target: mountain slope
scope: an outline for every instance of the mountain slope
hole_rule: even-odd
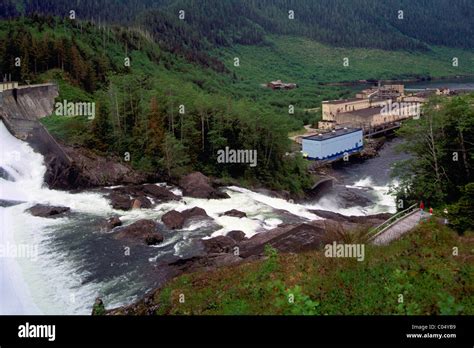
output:
[[[175,26],[184,30],[183,36],[189,38],[188,33],[192,32],[200,38],[204,38],[213,45],[252,44],[263,43],[265,34],[279,34],[303,36],[331,45],[345,47],[366,47],[386,49],[427,50],[429,45],[442,45],[451,47],[474,48],[474,28],[472,24],[474,5],[471,0],[421,0],[417,1],[401,0],[378,1],[374,0],[257,0],[157,0],[104,0],[99,2],[92,0],[85,0],[73,2],[66,0],[4,0],[2,16],[6,17],[24,14],[40,13],[61,16],[68,16],[70,10],[75,10],[78,19],[142,25],[154,32],[156,28],[146,26],[150,23],[150,16],[158,18],[166,17],[174,19],[168,22],[168,27]],[[184,22],[177,19],[180,9],[186,12]],[[289,11],[294,11],[294,19],[289,19]],[[400,19],[400,11],[403,11],[403,19]]]

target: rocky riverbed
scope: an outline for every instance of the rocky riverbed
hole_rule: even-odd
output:
[[[342,172],[335,190],[316,198],[298,200],[287,192],[276,192],[262,188],[252,190],[209,178],[196,171],[176,181],[159,182],[135,172],[125,164],[117,164],[113,158],[102,158],[79,148],[68,153],[77,168],[82,168],[84,176],[63,176],[65,186],[72,184],[69,190],[58,190],[45,179],[53,166],[24,142],[14,137],[0,124],[2,144],[7,151],[16,149],[22,161],[6,158],[0,166],[0,217],[7,228],[2,236],[4,243],[29,246],[35,251],[34,258],[0,259],[0,265],[3,269],[2,282],[8,285],[0,307],[6,309],[5,314],[90,314],[95,298],[100,297],[107,308],[125,308],[139,301],[174,277],[187,272],[209,270],[263,258],[265,245],[270,245],[282,253],[291,253],[320,248],[334,230],[359,228],[361,224],[376,225],[388,217],[381,215],[366,217],[375,213],[391,211],[392,206],[379,206],[387,194],[378,189],[388,182],[375,177],[377,185],[364,176],[383,170],[353,165],[347,173]],[[81,185],[66,180],[84,178]]]

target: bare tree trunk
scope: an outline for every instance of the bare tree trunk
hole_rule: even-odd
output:
[[[435,142],[434,138],[433,129],[432,116],[428,117],[429,123],[429,132],[428,136],[429,140],[428,144],[430,148],[431,154],[433,158],[435,173],[437,180],[438,183],[441,183],[441,179],[440,174],[438,162],[436,149],[435,146]]]
[[[201,134],[202,142],[202,146],[201,148],[203,152],[204,148],[205,142],[205,138],[204,129],[205,129],[204,124],[204,115],[205,114],[201,113]]]
[[[468,180],[470,177],[470,172],[468,164],[467,155],[465,146],[463,133],[461,129],[459,129],[459,134],[461,143],[461,147],[463,156],[463,159],[465,171]]]

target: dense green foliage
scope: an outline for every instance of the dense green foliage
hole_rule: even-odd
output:
[[[215,176],[240,178],[250,185],[264,184],[277,189],[285,189],[300,194],[310,183],[305,164],[300,156],[286,156],[290,143],[287,137],[289,129],[302,126],[283,114],[274,114],[271,110],[244,98],[234,99],[229,91],[232,87],[231,76],[219,74],[209,69],[204,70],[173,54],[162,50],[154,42],[134,31],[129,32],[116,28],[105,28],[100,31],[95,27],[62,20],[53,20],[56,24],[55,28],[37,18],[2,22],[2,40],[8,41],[6,34],[19,32],[31,38],[32,42],[47,40],[54,46],[60,46],[66,36],[77,48],[80,64],[63,66],[57,49],[51,53],[58,59],[58,65],[51,63],[53,69],[40,74],[47,66],[32,70],[30,65],[22,65],[34,81],[52,79],[58,82],[60,89],[59,101],[96,101],[96,118],[91,122],[80,116],[65,118],[57,115],[42,120],[52,133],[62,141],[84,145],[99,152],[115,154],[125,159],[129,154],[131,162],[135,168],[163,175],[177,176],[191,170],[199,170]],[[98,79],[93,88],[85,88],[76,76],[81,70],[83,63],[92,59],[92,51],[107,61],[104,79]],[[216,151],[227,146],[232,149],[246,149],[257,150],[258,160],[256,168],[246,164],[217,164]],[[19,39],[10,42],[25,57],[34,56],[29,45]],[[2,53],[2,65],[14,70],[8,63],[12,57],[5,49]],[[119,64],[128,55],[133,63],[128,67]]]
[[[55,136],[65,142],[83,145],[105,154],[110,153],[125,159],[130,156],[131,164],[137,169],[174,177],[191,170],[200,170],[210,175],[238,178],[247,184],[264,184],[273,188],[300,192],[310,185],[305,163],[299,154],[288,155],[291,149],[288,133],[318,120],[320,116],[319,103],[325,99],[333,99],[353,95],[354,89],[328,86],[321,83],[362,79],[429,77],[468,73],[472,54],[465,50],[431,46],[426,53],[394,52],[375,49],[332,48],[302,37],[267,35],[272,32],[311,36],[298,30],[294,31],[261,22],[278,16],[280,9],[292,3],[275,2],[275,8],[267,13],[254,1],[206,2],[200,5],[183,1],[158,1],[148,9],[149,1],[137,1],[105,2],[102,7],[109,10],[113,4],[129,9],[126,15],[116,10],[114,16],[101,16],[102,10],[95,3],[88,9],[88,1],[75,3],[76,20],[39,15],[0,22],[0,71],[22,82],[56,81],[60,88],[59,101],[96,101],[96,118],[91,122],[80,117],[63,118],[56,116],[44,119],[44,123]],[[216,160],[216,151],[227,146],[232,149],[257,149],[258,165],[254,168],[244,164],[219,164]],[[63,15],[70,10],[70,6],[60,1],[55,2],[15,1],[13,13],[43,12]],[[299,88],[291,91],[273,91],[261,86],[273,78],[298,83]],[[174,14],[182,6],[186,7],[186,21],[179,20]],[[452,67],[450,60],[455,53],[461,63],[459,67]],[[341,61],[347,55],[351,60],[350,67],[343,67]],[[106,22],[128,23],[129,28],[111,25]],[[14,65],[17,57],[21,57],[21,68]],[[234,57],[240,58],[240,66],[234,66]],[[81,21],[81,15],[96,22]],[[219,13],[218,20],[206,15]],[[126,59],[131,59],[131,67],[124,64]],[[289,105],[294,106],[294,113],[289,112]],[[254,12],[263,11],[257,17]]]
[[[44,13],[63,17],[69,15],[69,11],[75,10],[79,19],[111,22],[125,24],[157,24],[150,30],[157,32],[166,27],[166,31],[179,46],[183,40],[196,47],[203,37],[210,43],[219,45],[248,44],[256,44],[265,42],[264,34],[279,34],[303,36],[336,46],[357,47],[370,47],[386,49],[428,50],[428,45],[440,45],[469,48],[474,47],[474,29],[471,24],[474,11],[472,0],[435,0],[425,1],[391,0],[386,1],[370,0],[228,0],[107,0],[99,1],[85,0],[72,3],[67,0],[3,0],[1,16],[10,17],[21,14]],[[180,10],[185,10],[185,21],[180,21],[177,15]],[[154,11],[152,15],[153,21],[148,21],[150,9]],[[289,11],[294,11],[294,19],[289,19]],[[399,18],[399,11],[403,11],[403,19]]]
[[[461,198],[455,203],[447,207],[448,212],[447,217],[450,225],[456,230],[461,233],[463,233],[466,231],[474,231],[474,183],[471,182],[463,187],[461,190]]]
[[[400,198],[408,200],[409,204],[422,200],[428,205],[438,206],[446,202],[454,202],[461,196],[460,189],[465,185],[474,181],[474,93],[462,96],[450,98],[432,98],[424,109],[422,117],[404,123],[399,133],[406,141],[401,148],[413,156],[411,159],[398,163],[394,173],[402,180],[397,190]]]
[[[263,261],[245,263],[234,267],[222,268],[212,272],[200,272],[181,276],[171,281],[153,295],[152,301],[140,302],[134,308],[135,314],[145,314],[150,307],[158,308],[156,314],[179,314],[208,315],[212,314],[271,315],[381,315],[385,314],[402,315],[473,315],[473,266],[468,257],[473,246],[472,236],[461,237],[451,230],[434,222],[429,222],[418,227],[400,239],[387,246],[366,245],[365,260],[361,262],[348,258],[329,258],[324,256],[324,251],[313,251],[300,254],[277,254],[269,247],[266,251],[268,258]],[[459,253],[456,257],[452,252],[453,245],[459,247]],[[179,301],[180,293],[185,295],[185,303]],[[399,294],[403,294],[403,302],[399,301]]]

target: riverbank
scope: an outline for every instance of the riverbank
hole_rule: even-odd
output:
[[[422,76],[414,78],[402,79],[384,79],[380,81],[382,84],[397,84],[416,83],[429,81],[433,81],[454,80],[473,79],[474,75],[456,75],[454,76],[442,76],[438,77],[426,76]],[[321,82],[320,85],[327,86],[354,86],[375,85],[379,82],[379,80],[356,80],[357,81],[334,82],[325,83]]]
[[[470,299],[472,290],[469,274],[472,274],[472,266],[469,261],[469,251],[474,245],[474,240],[469,236],[459,236],[444,226],[434,222],[418,227],[397,241],[386,247],[366,245],[364,262],[360,262],[353,258],[326,258],[324,250],[314,250],[301,253],[280,253],[268,248],[264,258],[254,261],[237,264],[211,271],[198,271],[175,278],[163,287],[152,292],[143,299],[132,305],[111,310],[108,315],[226,315],[230,314],[251,315],[365,315],[369,314],[388,315],[470,315],[474,314]],[[451,245],[459,245],[459,256],[455,257],[451,254]],[[399,293],[406,294],[403,303],[398,302]]]
[[[166,275],[166,279],[163,279],[163,287],[167,286],[168,282],[177,277],[198,272],[210,273],[239,265],[254,263],[267,258],[269,248],[275,252],[282,253],[286,255],[303,253],[314,250],[319,250],[329,243],[360,239],[360,242],[367,241],[368,236],[365,231],[380,224],[392,215],[390,214],[379,214],[371,216],[346,216],[328,211],[316,210],[310,211],[320,219],[309,221],[293,216],[294,223],[283,223],[272,229],[248,238],[241,231],[233,231],[225,236],[219,236],[198,241],[195,248],[202,252],[189,258],[183,258],[169,263],[157,265],[159,272]],[[132,305],[109,311],[110,314],[133,314],[137,304]],[[150,303],[150,294],[138,303]],[[146,314],[153,314],[154,307],[146,309]],[[151,292],[156,293],[160,289],[156,289]],[[285,213],[290,217],[291,213]]]

